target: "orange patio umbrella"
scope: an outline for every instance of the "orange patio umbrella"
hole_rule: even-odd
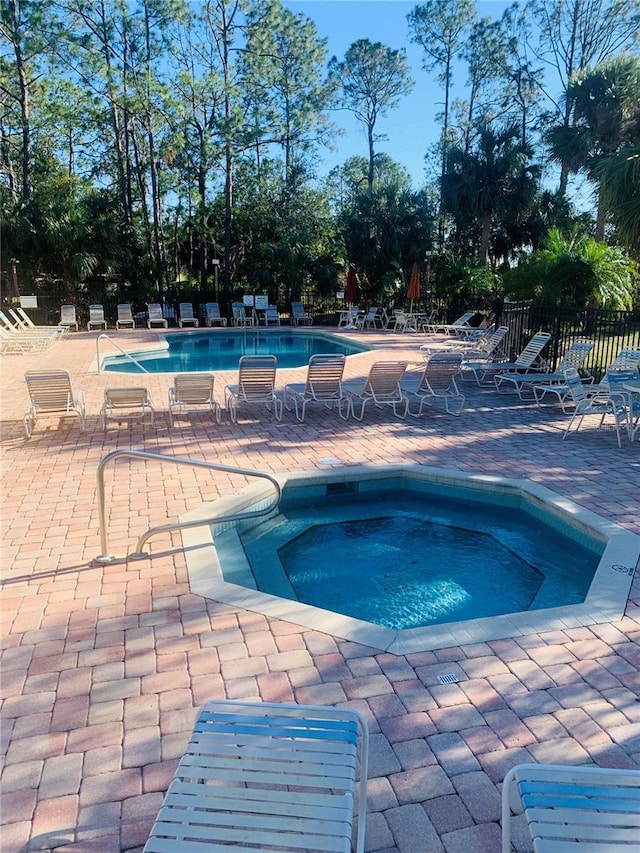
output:
[[[410,312],[413,312],[413,301],[420,299],[421,293],[421,288],[419,268],[418,263],[414,262],[412,269],[407,293],[407,297],[410,301]]]

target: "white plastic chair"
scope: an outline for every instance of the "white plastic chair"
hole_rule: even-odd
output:
[[[155,412],[149,391],[143,387],[130,387],[128,388],[113,388],[104,390],[104,399],[100,414],[100,420],[101,428],[106,431],[108,423],[111,420],[121,423],[127,422],[132,423],[138,421],[144,426],[148,414],[151,426],[155,424]]]
[[[73,391],[69,374],[66,370],[56,369],[43,370],[30,370],[25,373],[25,378],[30,399],[30,407],[24,418],[24,422],[26,437],[30,439],[38,417],[54,417],[58,418],[71,415],[78,417],[80,424],[80,431],[85,432],[85,400],[83,391]]]
[[[105,330],[107,329],[107,323],[104,314],[104,309],[102,305],[91,305],[89,308],[89,319],[87,324],[87,328],[90,332],[94,326],[101,327]]]
[[[207,303],[205,307],[206,317],[206,325],[210,327],[217,325],[225,327],[227,326],[227,321],[226,317],[221,317],[220,310],[218,303]]]
[[[367,810],[368,736],[366,721],[353,709],[301,705],[220,700],[206,703],[198,715],[191,738],[179,764],[142,853],[242,851],[298,850],[335,853],[351,850],[352,828],[355,822],[355,852],[364,853]],[[355,820],[356,801],[359,812]]]
[[[192,303],[179,303],[179,310],[180,315],[178,323],[180,329],[186,325],[198,328],[200,323],[194,315]]]
[[[118,304],[117,309],[117,313],[116,328],[117,330],[128,327],[135,329],[135,321],[132,312],[131,306],[126,303]]]
[[[149,329],[153,328],[155,324],[159,324],[164,328],[168,328],[168,322],[163,315],[162,306],[157,303],[151,303],[147,305],[148,313],[147,325]]]
[[[291,325],[313,325],[313,318],[305,313],[303,302],[291,302]]]
[[[629,417],[625,394],[603,389],[592,390],[583,384],[577,370],[569,367],[565,372],[565,382],[570,396],[575,405],[571,418],[563,435],[563,441],[569,435],[572,426],[577,418],[576,433],[579,429],[586,415],[599,415],[601,427],[606,416],[613,415],[618,447],[621,448],[620,428],[623,424],[628,433],[630,432]]]
[[[405,418],[408,410],[408,397],[402,389],[401,385],[407,366],[407,362],[401,361],[380,361],[372,364],[368,375],[363,384],[359,386],[350,381],[343,383],[343,390],[349,397],[352,413],[354,418],[361,421],[364,415],[366,404],[371,401],[378,409],[387,406],[392,406],[395,415],[401,418]],[[360,413],[356,412],[355,403],[360,403]]]
[[[288,383],[285,387],[285,405],[289,411],[293,405],[296,417],[300,422],[304,421],[306,407],[310,404],[317,403],[328,408],[336,407],[341,418],[347,419],[349,414],[350,406],[349,398],[343,393],[342,380],[346,359],[344,355],[322,354],[316,354],[310,358],[305,383]]]
[[[206,373],[198,373],[194,374],[179,374],[175,377],[173,387],[169,388],[168,395],[170,427],[173,427],[176,412],[181,414],[194,407],[206,407],[214,416],[216,423],[220,424],[221,416],[221,409],[214,397],[214,375]]]
[[[257,356],[248,355],[240,358],[237,384],[227,385],[225,389],[225,405],[233,424],[237,423],[237,412],[239,404],[266,406],[270,411],[272,406],[277,421],[281,420],[283,403],[276,393],[275,386],[277,363],[276,357],[272,355]]]
[[[443,402],[447,413],[458,416],[464,408],[465,398],[458,388],[456,382],[456,377],[459,373],[462,361],[462,354],[458,352],[443,351],[432,353],[427,359],[423,373],[418,380],[403,380],[400,387],[409,397],[409,414],[417,417],[422,414],[425,405],[430,406],[439,401]],[[411,401],[414,397],[419,403],[416,413],[411,411]]]
[[[61,314],[60,321],[58,325],[60,327],[64,327],[68,328],[75,327],[76,331],[78,330],[78,323],[76,317],[76,310],[74,305],[61,305]]]
[[[243,303],[232,303],[232,325],[240,327],[247,326],[254,326],[254,321],[253,317],[247,314],[246,307]]]
[[[535,853],[561,853],[598,851],[610,853],[638,850],[640,839],[640,770],[601,768],[593,765],[571,767],[562,765],[521,764],[512,768],[505,776],[502,788],[502,853],[511,853],[512,806],[523,811]]]

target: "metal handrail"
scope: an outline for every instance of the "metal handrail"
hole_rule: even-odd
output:
[[[132,559],[142,559],[149,555],[142,551],[142,547],[150,537],[159,533],[209,525],[213,523],[233,522],[267,515],[278,506],[281,495],[280,483],[268,473],[197,460],[170,456],[144,451],[123,449],[112,451],[101,459],[97,471],[97,495],[102,553],[95,559],[99,562],[113,562],[116,558],[108,553],[108,543],[105,506],[104,470],[107,464],[116,458],[121,456],[170,462],[181,465],[238,474],[268,480],[275,488],[275,499],[267,508],[236,513],[225,516],[218,516],[186,522],[176,522],[155,527],[149,529],[137,540],[136,551],[128,556]]]
[[[101,367],[99,351],[99,343],[102,338],[105,338],[120,350],[120,352],[128,358],[145,373],[150,373],[143,365],[129,353],[122,348],[121,346],[106,333],[102,333],[97,337],[96,342],[97,363],[98,373],[101,373]]]

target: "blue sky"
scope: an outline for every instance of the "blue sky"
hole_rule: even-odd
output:
[[[349,46],[358,39],[366,38],[373,42],[378,41],[394,49],[406,48],[408,61],[415,84],[412,93],[401,101],[397,108],[388,116],[377,123],[376,132],[385,134],[388,138],[377,143],[376,150],[388,153],[408,170],[416,187],[422,186],[425,180],[424,157],[427,148],[438,140],[440,128],[435,118],[442,109],[442,90],[429,74],[422,69],[423,52],[420,47],[411,43],[408,34],[407,15],[418,3],[401,0],[284,0],[285,5],[295,14],[302,13],[315,22],[320,36],[328,39],[328,57],[335,55],[341,60]],[[336,152],[325,151],[320,173],[324,174],[353,155],[367,156],[367,144],[364,128],[351,113],[342,110],[335,113],[334,120],[346,133],[338,139]],[[512,0],[480,0],[476,5],[479,16],[499,18]],[[454,80],[453,98],[464,98],[465,71],[461,68]]]

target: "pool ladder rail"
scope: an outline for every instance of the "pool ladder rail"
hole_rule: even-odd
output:
[[[139,367],[142,372],[148,374],[149,372],[137,359],[125,350],[110,336],[108,334],[102,333],[96,338],[96,348],[97,370],[99,374],[101,372],[100,351],[100,340],[105,339],[111,343],[126,357],[138,367]]]
[[[148,558],[148,553],[142,550],[148,539],[161,533],[219,523],[234,522],[266,516],[278,507],[281,496],[281,485],[272,475],[265,472],[180,457],[171,456],[144,451],[121,449],[111,452],[101,459],[97,471],[97,496],[101,543],[101,554],[94,560],[99,563],[114,563],[118,558],[109,553],[105,494],[104,473],[106,466],[117,458],[124,457],[165,462],[197,468],[201,468],[249,477],[255,477],[269,481],[274,487],[275,495],[273,501],[267,506],[261,509],[239,512],[224,516],[219,516],[183,522],[178,521],[150,528],[138,539],[135,551],[128,555],[128,559],[137,560]]]

